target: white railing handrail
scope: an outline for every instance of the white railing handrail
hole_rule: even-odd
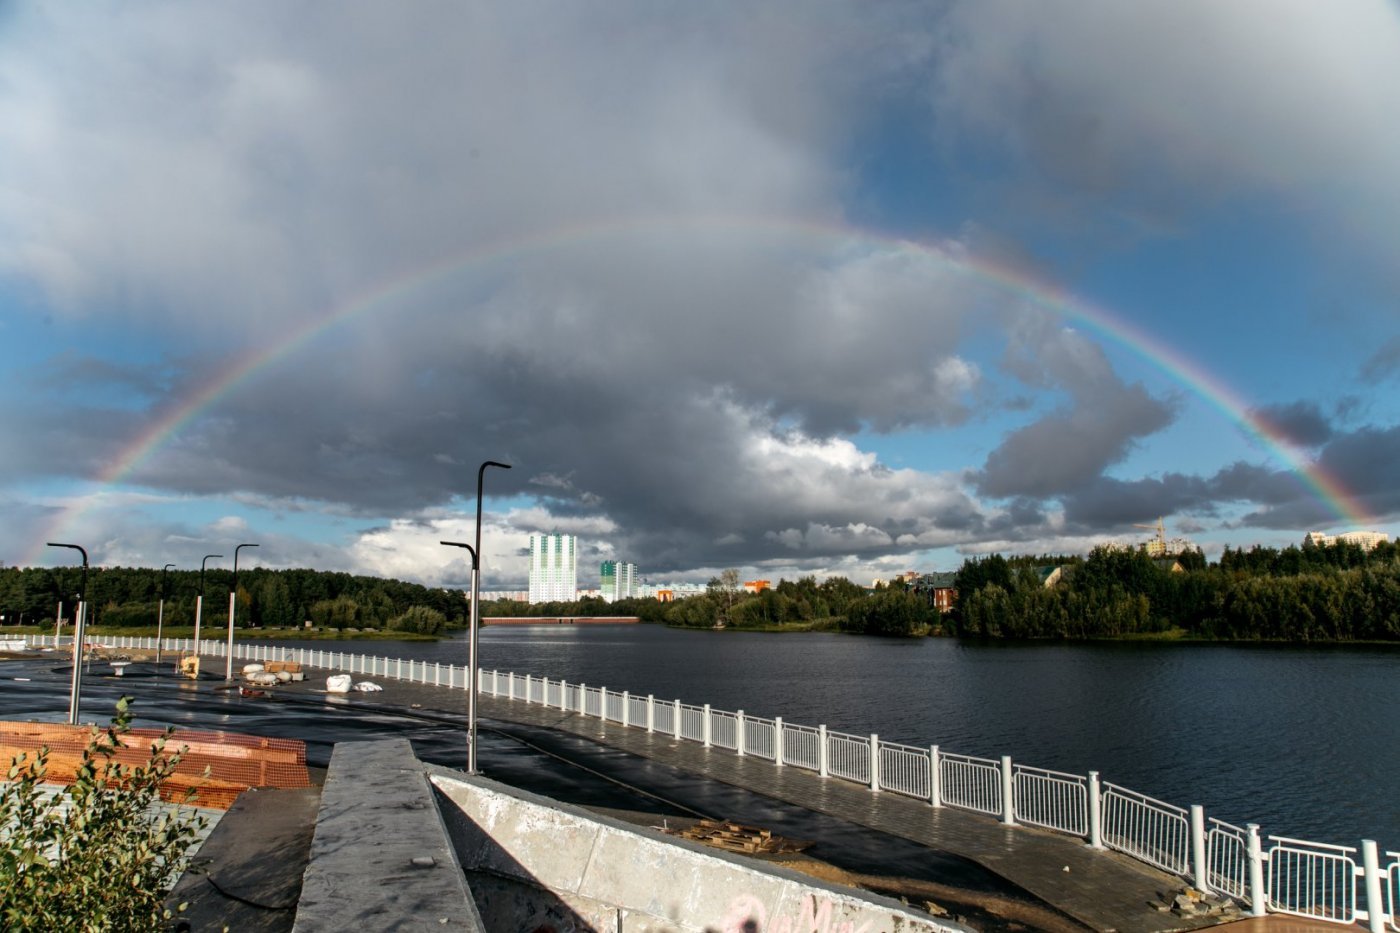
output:
[[[1243,828],[1118,785],[1087,776],[943,751],[937,746],[915,746],[744,713],[507,672],[480,670],[479,689],[501,698],[568,707],[568,711],[617,722],[772,760],[775,766],[794,766],[869,785],[871,791],[887,790],[928,800],[933,806],[951,806],[1000,817],[1004,824],[1027,823],[1087,837],[1091,846],[1112,848],[1145,862],[1192,879],[1197,887],[1219,889],[1248,901],[1256,916],[1268,910],[1342,923],[1368,918],[1372,933],[1400,929],[1400,852],[1385,850],[1390,862],[1379,866],[1375,842],[1363,841],[1363,866],[1356,865],[1357,848],[1269,834],[1266,850],[1254,824]],[[467,668],[410,659],[380,658],[337,651],[236,642],[232,657],[262,661],[274,659],[452,689],[467,688]],[[168,639],[161,639],[160,650],[223,657],[229,652],[223,639]],[[155,649],[155,638],[106,635],[89,639],[92,644],[121,648]],[[52,648],[71,647],[72,636],[26,635],[26,644]]]

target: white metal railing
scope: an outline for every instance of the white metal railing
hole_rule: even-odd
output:
[[[1269,908],[1277,912],[1345,924],[1352,924],[1357,920],[1355,848],[1329,845],[1280,837],[1269,836],[1273,844],[1268,851]]]
[[[1003,798],[998,761],[968,756],[941,753],[939,759],[939,775],[942,800],[943,804],[990,815],[1001,815],[1003,811]]]
[[[776,758],[778,743],[777,722],[757,717],[746,716],[745,721],[744,746],[746,754],[772,761]]]
[[[829,731],[826,734],[828,753],[828,773],[833,776],[868,784],[870,780],[870,738]]]
[[[704,742],[706,730],[703,722],[706,712],[705,708],[684,704],[680,704],[680,720],[679,737]]]
[[[1103,841],[1107,846],[1173,873],[1185,875],[1189,870],[1190,837],[1188,832],[1189,822],[1186,810],[1111,784],[1106,784],[1102,799],[1103,825]]]
[[[824,776],[828,773],[825,767],[825,727],[816,728],[784,722],[781,732],[782,763],[818,772]]]
[[[735,751],[738,747],[738,720],[735,714],[716,710],[710,710],[710,745]]]
[[[1400,930],[1400,853],[1394,852],[1386,852],[1387,856],[1391,861],[1382,880],[1386,910],[1387,926],[1392,930]]]
[[[876,735],[860,736],[717,709],[507,672],[480,670],[477,685],[484,695],[542,704],[772,761],[930,802],[999,817],[1006,824],[1022,823],[1086,838],[1091,846],[1110,848],[1191,880],[1194,884],[1247,902],[1256,916],[1271,911],[1342,924],[1367,920],[1373,933],[1388,929],[1400,933],[1400,853],[1385,852],[1388,862],[1381,866],[1374,841],[1363,842],[1359,867],[1356,849],[1270,835],[1266,850],[1253,823],[1244,829],[1203,815],[1199,806],[1186,810],[1100,780],[1094,771],[1086,777],[1001,761],[882,741]],[[468,669],[434,662],[238,642],[232,656],[251,661],[293,661],[305,666],[453,689],[468,688]],[[117,648],[156,649],[155,638],[93,637],[90,643]],[[225,657],[228,643],[219,639],[201,639],[197,647],[202,656]],[[197,650],[193,639],[162,639],[160,649],[176,655]],[[28,645],[71,648],[72,638],[30,635]]]
[[[1021,822],[1078,836],[1085,836],[1089,832],[1087,777],[1019,765],[1013,767],[1014,789],[1014,811],[1016,819]]]
[[[882,789],[922,799],[930,799],[930,758],[929,749],[884,742],[879,744],[879,782]]]
[[[1247,830],[1212,818],[1207,836],[1207,885],[1213,890],[1244,900],[1249,900],[1249,840]]]

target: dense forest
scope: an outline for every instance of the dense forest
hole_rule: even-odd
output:
[[[1203,639],[1310,641],[1400,640],[1400,549],[1388,542],[1369,552],[1350,544],[1305,548],[1226,550],[1217,563],[1208,564],[1198,551],[1154,560],[1141,550],[1097,548],[1086,557],[1009,559],[996,555],[966,562],[957,575],[958,598],[950,621],[956,634],[992,638],[1091,638],[1172,634]],[[1060,578],[1050,586],[1045,583],[1045,570],[1060,567]]]
[[[507,600],[483,602],[482,616],[637,616],[643,621],[688,627],[782,630],[829,630],[882,635],[940,634],[989,639],[1055,639],[1149,637],[1289,641],[1400,641],[1400,546],[1387,542],[1368,552],[1354,545],[1226,550],[1214,564],[1195,551],[1155,560],[1141,550],[1099,547],[1086,556],[990,556],[968,559],[954,577],[957,596],[950,614],[936,612],[927,589],[898,580],[868,589],[843,578],[783,580],[756,594],[743,589],[738,572],[730,569],[710,581],[706,593],[664,604],[648,597],[609,603],[593,597],[567,603],[529,604]],[[349,628],[435,633],[466,624],[468,604],[462,592],[345,573],[254,568],[239,573],[239,626]],[[167,626],[191,626],[201,575],[196,571],[93,567],[87,580],[91,622],[111,626],[154,626],[162,594]],[[51,624],[60,599],[71,622],[82,570],[69,568],[0,568],[0,613],[4,624]],[[231,572],[211,569],[204,574],[205,619],[226,618]]]
[[[275,570],[254,567],[237,574],[239,627],[298,627],[309,621],[320,628],[369,628],[428,633],[466,624],[467,602],[460,591],[429,588],[400,581],[304,569]],[[164,623],[173,626],[193,626],[201,572],[118,567],[89,569],[87,583],[90,624],[123,627],[156,626],[160,599],[165,598]],[[61,601],[66,621],[72,622],[83,569],[65,568],[0,568],[0,611],[6,624],[52,624]],[[209,569],[203,574],[204,620],[226,619],[232,571]]]

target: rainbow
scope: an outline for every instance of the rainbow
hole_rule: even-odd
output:
[[[751,234],[761,230],[783,237],[813,237],[825,244],[851,244],[939,260],[1035,306],[1086,326],[1141,356],[1210,404],[1281,461],[1315,497],[1345,522],[1361,528],[1374,524],[1374,518],[1344,485],[1292,444],[1283,432],[1257,413],[1230,386],[1149,333],[1108,312],[1028,274],[941,246],[832,225],[765,218],[718,216],[677,220],[673,218],[632,218],[554,230],[501,240],[462,255],[444,256],[426,266],[384,282],[306,322],[269,345],[246,351],[224,367],[196,392],[164,412],[112,459],[94,479],[97,488],[116,486],[193,421],[260,372],[288,358],[330,330],[393,305],[421,289],[467,271],[587,241],[613,237],[697,229]],[[90,506],[82,500],[56,512],[40,542],[59,538]],[[44,544],[38,544],[26,563],[35,564]]]

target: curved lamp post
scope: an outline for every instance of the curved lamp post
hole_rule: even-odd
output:
[[[166,582],[168,570],[176,565],[172,563],[167,563],[162,570],[160,581],[160,597],[158,615],[158,630],[155,662],[158,668],[161,661],[161,654],[163,623],[163,611],[167,593]]]
[[[478,631],[480,626],[479,603],[480,572],[473,574],[472,587],[471,620],[469,630],[469,657],[470,663],[469,686],[469,721],[472,740],[469,750],[469,773],[476,774],[476,711],[478,687]],[[490,460],[481,463],[478,472],[476,507],[475,554],[480,570],[482,553],[481,542],[484,473],[489,466],[509,470],[512,465]]]
[[[82,671],[81,666],[83,641],[85,634],[85,618],[88,560],[87,551],[77,544],[54,543],[50,542],[46,546],[74,549],[81,553],[83,561],[83,575],[75,622],[73,657],[73,671],[70,694],[69,724],[77,726],[79,719],[80,697]]]
[[[199,653],[199,638],[202,619],[202,605],[204,593],[204,580],[207,561],[212,558],[222,558],[224,555],[212,554],[204,557],[201,563],[200,580],[196,604],[196,615],[192,651],[197,660]],[[198,669],[196,665],[194,676],[198,676]]]
[[[475,602],[473,597],[473,603],[469,610],[469,648],[470,658],[468,678],[469,697],[468,702],[468,774],[476,774],[475,760],[476,738],[477,734],[476,721],[475,649],[473,644],[475,611]],[[447,541],[440,541],[441,545],[459,547],[467,550],[471,556],[472,573],[471,580],[474,594],[478,572],[477,552],[472,545],[461,542]]]
[[[238,554],[243,547],[258,547],[258,544],[245,543],[236,545],[233,569],[233,575],[229,601],[228,634],[226,661],[226,681],[233,681],[233,650],[235,615],[236,611]]]

